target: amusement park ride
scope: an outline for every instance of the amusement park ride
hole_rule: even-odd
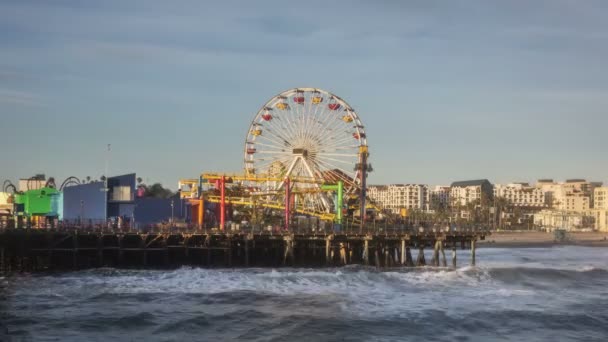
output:
[[[273,97],[261,107],[254,117],[246,134],[244,150],[244,174],[203,173],[196,179],[183,179],[178,183],[182,198],[188,199],[193,206],[197,223],[202,226],[204,222],[204,202],[219,203],[219,229],[225,229],[227,205],[240,206],[256,209],[280,210],[284,212],[284,225],[288,229],[293,213],[313,217],[340,225],[349,209],[359,209],[358,220],[362,226],[366,215],[366,176],[372,169],[368,161],[369,155],[367,137],[362,121],[352,107],[340,97],[318,88],[295,88],[283,92]]]

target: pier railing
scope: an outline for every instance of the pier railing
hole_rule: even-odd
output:
[[[12,225],[5,222],[0,222],[0,232],[12,229],[36,229],[60,232],[99,233],[113,234],[120,233],[126,234],[131,233],[163,233],[234,234],[280,235],[293,234],[343,234],[356,235],[365,234],[382,235],[409,234],[414,235],[436,233],[482,233],[491,231],[488,227],[477,224],[454,224],[425,221],[395,224],[383,223],[369,223],[362,226],[350,224],[334,225],[329,224],[321,225],[293,225],[288,228],[276,225],[261,225],[257,224],[235,225],[228,225],[225,229],[213,228],[201,228],[194,225],[176,224],[140,225],[119,224],[100,221],[87,220],[86,222],[71,221],[61,221],[54,224],[36,225],[23,224],[21,228],[16,228]]]

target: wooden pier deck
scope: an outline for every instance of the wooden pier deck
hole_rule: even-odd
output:
[[[443,232],[439,231],[425,231],[419,232],[396,230],[357,232],[297,232],[237,231],[225,232],[212,230],[206,231],[144,233],[140,232],[85,232],[77,230],[61,230],[9,229],[0,232],[0,272],[27,272],[105,267],[132,268],[168,268],[186,265],[202,267],[324,267],[356,264],[380,267],[413,266],[427,265],[424,253],[425,248],[433,248],[432,259],[427,263],[436,266],[448,266],[444,250],[449,248],[452,252],[450,265],[456,266],[456,248],[471,249],[471,264],[475,263],[475,242],[484,239],[489,233],[485,231],[470,230]]]

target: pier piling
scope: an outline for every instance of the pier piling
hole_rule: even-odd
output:
[[[447,262],[444,250],[444,246],[443,241],[438,241],[440,249],[441,257],[442,257],[442,261],[441,266],[443,267],[447,267]]]
[[[416,266],[425,266],[426,264],[426,262],[424,252],[424,247],[420,245],[419,250]]]
[[[475,266],[476,262],[476,240],[472,239],[474,240],[471,240],[471,265],[474,266]]]
[[[406,260],[405,265],[411,267],[415,266],[414,265],[412,256],[410,247],[406,247]]]

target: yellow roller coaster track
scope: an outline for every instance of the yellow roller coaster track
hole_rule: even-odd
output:
[[[228,204],[267,208],[284,210],[285,206],[277,203],[257,202],[241,196],[236,197],[225,196],[225,203]],[[323,220],[328,220],[333,221],[335,218],[335,214],[331,213],[321,212],[308,210],[301,208],[292,208],[292,212],[318,217]],[[208,202],[215,203],[220,203],[221,201],[220,196],[211,195],[213,196],[206,196],[204,200]]]

